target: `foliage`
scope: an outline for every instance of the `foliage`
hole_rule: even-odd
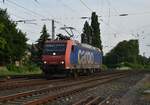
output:
[[[150,62],[148,65],[144,65],[144,69],[146,69],[150,71]]]
[[[4,50],[4,49],[7,44],[6,40],[4,38],[0,37],[0,49],[3,50]],[[2,53],[1,50],[0,53]]]
[[[35,71],[35,73],[41,71],[39,67],[35,64],[31,63],[33,64],[28,64],[20,66],[15,66],[17,65],[11,64],[7,65],[6,67],[9,72],[22,73],[28,73],[26,72],[30,73],[34,73]]]
[[[10,71],[17,72],[21,72],[21,67],[17,67],[17,66],[13,64],[9,64],[8,66],[7,64],[7,69]]]
[[[39,70],[39,66],[35,63],[30,60],[28,61],[23,65],[26,71],[32,72],[37,71],[38,68]]]
[[[144,65],[150,65],[150,57],[149,59],[143,56],[139,55],[138,58],[138,63]]]
[[[144,66],[137,63],[135,64],[136,63],[122,62],[124,63],[120,63],[115,66],[122,68],[120,67],[127,67],[137,69],[144,69]]]
[[[33,56],[37,59],[41,58],[41,57],[43,50],[45,41],[48,40],[49,35],[46,28],[46,25],[44,25],[41,32],[41,35],[37,42],[39,42],[37,44],[33,45],[32,46],[32,58]]]
[[[102,70],[107,70],[108,69],[106,65],[102,64]]]
[[[149,91],[150,87],[150,82],[146,81],[148,82],[145,82],[143,86],[145,90],[148,89]]]
[[[31,55],[31,61],[37,64],[40,62],[39,52],[37,44],[32,44],[31,47],[31,51],[30,49]]]
[[[88,25],[90,24],[86,21],[84,25],[83,32],[81,35],[81,41],[82,43],[86,43],[98,48],[100,48],[102,52],[102,45],[101,38],[100,33],[101,35],[100,30],[100,23],[98,21],[98,17],[95,12],[92,12],[91,21],[91,25]]]
[[[117,64],[125,62],[127,62],[131,63],[136,64],[138,63],[139,51],[139,47],[138,40],[132,40],[126,41],[126,40],[119,43],[119,44],[108,53],[106,55],[104,58],[104,60],[105,64],[106,64],[110,67],[116,67],[117,65]]]
[[[86,21],[84,25],[83,32],[81,36],[81,41],[82,43],[86,43],[91,45],[92,43],[92,29],[88,22]]]
[[[39,56],[41,56],[43,49],[45,41],[48,39],[49,35],[46,28],[46,25],[44,25],[41,32],[41,35],[37,42],[38,42],[38,48]]]
[[[11,71],[9,70],[5,67],[1,67],[0,70],[0,76],[5,76],[18,75],[25,75],[36,74],[40,74],[43,72],[39,69],[41,68],[36,67],[35,69],[34,67],[34,71],[29,71],[25,69],[27,67],[23,66],[22,65],[22,70],[21,70],[18,72],[17,73],[15,69],[15,71]]]
[[[0,9],[0,39],[1,47],[2,51],[1,49],[0,54],[1,61],[0,59],[0,64],[3,64],[12,63],[17,60],[21,60],[22,56],[23,56],[26,49],[26,43],[27,39],[24,33],[20,30],[16,28],[17,26],[17,24],[11,20],[10,21],[9,15],[8,15],[6,10],[4,10]]]
[[[95,47],[101,48],[100,49],[102,52],[102,44],[100,34],[101,34],[100,31],[100,23],[98,21],[98,17],[94,11],[92,14],[91,21],[92,35],[92,45]]]
[[[139,64],[143,65],[144,67],[144,69],[150,69],[150,58],[149,58],[139,55],[138,60]]]
[[[42,54],[45,41],[48,40],[49,36],[48,31],[47,33],[46,25],[44,25],[42,29],[40,38],[37,40],[37,44],[32,44],[31,49],[31,57],[32,61],[39,65],[40,65],[41,61],[41,56]]]
[[[2,32],[4,28],[4,24],[2,23],[0,23],[0,34]]]

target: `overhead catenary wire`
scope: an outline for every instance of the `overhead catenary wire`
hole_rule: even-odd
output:
[[[39,4],[39,1],[38,0],[34,0],[35,2]]]
[[[16,6],[21,8],[37,16],[39,16],[43,18],[44,17],[44,18],[46,17],[42,15],[38,13],[36,13],[36,12],[29,9],[19,4],[18,4],[15,2],[11,0],[7,0],[7,2],[12,3],[10,4],[16,5]]]
[[[85,2],[82,1],[84,0],[79,0],[82,4],[83,5],[91,12],[93,12],[93,10],[89,7],[88,6]]]
[[[149,15],[150,13],[150,11],[146,11],[144,12],[129,12],[117,14],[118,15],[114,14],[110,15],[112,17],[124,17],[132,16],[136,15],[134,16],[139,15]],[[108,16],[104,16],[102,17],[106,17]]]
[[[110,7],[113,9],[117,16],[120,16],[119,10],[116,9],[112,4],[110,0],[105,0],[109,7],[109,11],[108,22],[108,26],[110,23],[111,12]],[[114,37],[116,37],[116,33],[115,32]],[[120,24],[121,26],[123,25],[121,24]]]
[[[47,18],[44,16],[38,13],[36,13],[36,12],[29,9],[11,0],[5,0],[8,2],[16,6],[25,10],[29,13],[31,13],[37,16],[39,16],[43,18],[48,20],[49,21],[53,20],[54,19]],[[55,19],[55,22],[59,24],[64,26],[68,26],[68,25],[61,23],[63,22],[57,21]],[[76,29],[76,30],[78,33],[80,32]],[[42,19],[41,18],[41,20],[42,20]]]
[[[16,14],[9,11],[8,14],[11,16],[17,18],[14,20],[13,21],[17,23],[31,24],[32,24],[37,26],[38,24],[30,22],[31,21],[35,21],[35,19],[27,19],[21,16],[17,15]]]
[[[59,1],[60,1],[62,5],[66,8],[69,8],[67,9],[73,13],[76,12],[77,14],[77,11],[73,9],[73,8],[69,6],[61,0],[56,0]],[[79,30],[75,28],[73,29],[80,35],[81,34]],[[64,26],[69,26],[67,25],[66,25],[61,22],[56,21],[58,22],[57,23]],[[73,19],[72,17],[71,19]],[[78,35],[77,37],[79,37]]]
[[[111,0],[106,0],[107,4],[113,8],[113,9],[116,13],[118,16],[120,14],[117,9],[113,6],[112,5],[110,1]]]
[[[77,11],[75,10],[71,7],[65,3],[61,0],[56,0],[60,2],[61,2],[62,5],[66,8],[73,13]]]
[[[43,19],[40,20],[44,21],[49,21],[53,20],[56,21],[54,22],[63,26],[69,26],[65,24],[64,24],[60,21],[59,21],[55,18],[51,19],[47,18]],[[63,0],[57,0],[61,2],[63,6],[67,8],[73,13],[75,12],[75,10],[63,2],[61,1]]]
[[[13,6],[15,9],[13,10],[12,9],[11,7],[11,11],[15,11],[16,11],[16,7],[17,6],[13,4],[8,2],[5,2],[5,7],[7,3],[8,7],[7,8],[10,6]],[[34,16],[36,16],[31,13],[26,11],[23,11],[25,12],[21,12],[24,13],[31,16],[31,15]],[[8,11],[9,13],[9,9],[7,9]],[[22,16],[17,16],[19,17],[20,17]],[[15,15],[17,14],[13,14]],[[16,17],[16,16],[15,16],[15,17]]]
[[[49,21],[54,20],[49,18],[48,18],[38,13],[27,8],[19,4],[18,4],[15,2],[11,0],[8,0],[6,1],[14,5],[27,11],[37,16],[39,16],[43,18],[48,20]],[[63,25],[66,25],[64,24],[63,24],[59,21],[57,21],[55,20],[56,23]]]
[[[105,24],[105,25],[109,27],[114,31],[115,29],[110,26],[109,24],[105,23],[103,19],[101,19],[99,20]],[[93,10],[86,5],[82,0],[79,1],[89,10],[93,12]],[[100,14],[98,17],[102,17]],[[117,31],[116,33],[118,33]]]
[[[8,12],[10,13],[9,14],[19,19],[25,19],[25,18],[17,15],[13,13]]]
[[[22,6],[21,5],[16,3],[11,0],[6,0],[9,2],[19,7],[24,9],[29,12],[33,14],[41,17],[45,17],[46,16],[42,16],[42,15],[35,12]],[[80,0],[84,6],[85,6],[91,11],[93,10],[91,9],[81,0]],[[58,23],[62,25],[65,25],[61,23],[61,22],[55,21]],[[51,19],[48,18],[49,22]],[[102,22],[106,24],[103,20]]]
[[[141,12],[137,13],[128,13],[120,14],[116,8],[112,6],[111,2],[109,1],[111,0],[106,0],[106,1],[108,4],[109,5],[113,8],[117,15],[114,16],[125,16],[136,15],[145,14],[149,14],[150,12],[149,11],[147,12],[143,12],[139,13]],[[135,36],[133,33],[133,32],[130,34],[136,38],[140,36],[137,32]]]

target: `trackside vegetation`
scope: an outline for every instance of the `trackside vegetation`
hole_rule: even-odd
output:
[[[0,76],[6,76],[11,75],[9,76],[14,75],[21,75],[36,74],[41,74],[42,72],[38,66],[34,65],[22,65],[18,67],[17,67],[14,65],[9,65],[6,67],[0,67]]]
[[[16,23],[10,19],[9,15],[7,14],[7,10],[4,10],[0,9],[0,59],[1,57],[0,63],[1,65],[5,65],[6,64],[15,62],[17,60],[21,60],[22,58],[25,54],[25,52],[27,47],[26,40],[27,42],[26,34],[21,31],[21,30],[17,28],[17,23]]]
[[[26,34],[21,31],[21,30],[17,28],[17,23],[11,20],[8,14],[7,15],[7,10],[0,9],[0,75],[21,75],[28,74],[41,73],[41,71],[39,67],[31,62],[30,63],[29,49],[28,51],[29,46],[27,45],[27,41]]]
[[[38,65],[40,65],[40,61],[41,63],[40,59],[43,51],[45,41],[50,40],[52,39],[49,39],[49,35],[50,36],[48,32],[47,31],[46,25],[44,24],[42,29],[40,38],[37,40],[37,44],[32,44],[31,48],[30,52],[31,50],[31,61],[37,64]]]
[[[91,25],[88,25],[90,24],[86,21],[83,28],[83,33],[81,35],[81,41],[82,43],[86,43],[98,48],[102,51],[102,43],[101,38],[100,27],[100,23],[98,21],[98,14],[97,16],[96,12],[92,12],[91,21]]]
[[[117,46],[115,47],[108,53],[104,56],[104,63],[110,68],[115,68],[128,67],[130,69],[150,69],[150,58],[146,58],[146,57],[139,55],[139,44],[138,40],[131,40],[127,41],[125,40],[117,44]]]

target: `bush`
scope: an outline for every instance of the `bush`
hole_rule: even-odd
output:
[[[12,72],[21,73],[28,73],[32,72],[30,73],[34,72],[35,72],[35,73],[40,71],[39,67],[35,64],[31,63],[32,64],[27,64],[17,67],[16,65],[12,64],[7,65],[7,67],[8,71]]]
[[[26,71],[33,72],[39,70],[39,67],[34,63],[29,63],[31,64],[26,64],[25,67]]]
[[[145,67],[143,65],[139,64],[126,62],[122,62],[122,63],[117,64],[117,67],[121,68],[122,67],[128,67],[134,69],[143,69]]]
[[[144,68],[146,69],[150,69],[150,63],[149,65],[145,65]]]
[[[102,70],[107,70],[107,66],[103,64],[102,65]]]
[[[8,71],[15,72],[19,73],[23,71],[22,70],[21,67],[17,67],[17,66],[13,64],[10,64],[6,66],[8,70]]]

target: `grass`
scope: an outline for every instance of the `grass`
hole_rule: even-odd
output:
[[[150,82],[148,82],[144,83],[144,86],[143,86],[145,90],[149,89],[150,91]]]
[[[150,90],[150,82],[149,81],[145,81],[147,82],[144,82],[141,88],[137,90],[138,95],[143,95],[141,96],[145,95],[144,92],[146,90]]]
[[[41,74],[42,72],[39,67],[35,67],[34,70],[30,71],[32,70],[26,70],[29,68],[24,66],[23,67],[22,66],[20,70],[22,70],[20,72],[16,71],[11,70],[13,71],[7,69],[6,67],[0,67],[0,76],[6,76],[11,75],[9,76],[16,75],[23,75],[36,74]]]

